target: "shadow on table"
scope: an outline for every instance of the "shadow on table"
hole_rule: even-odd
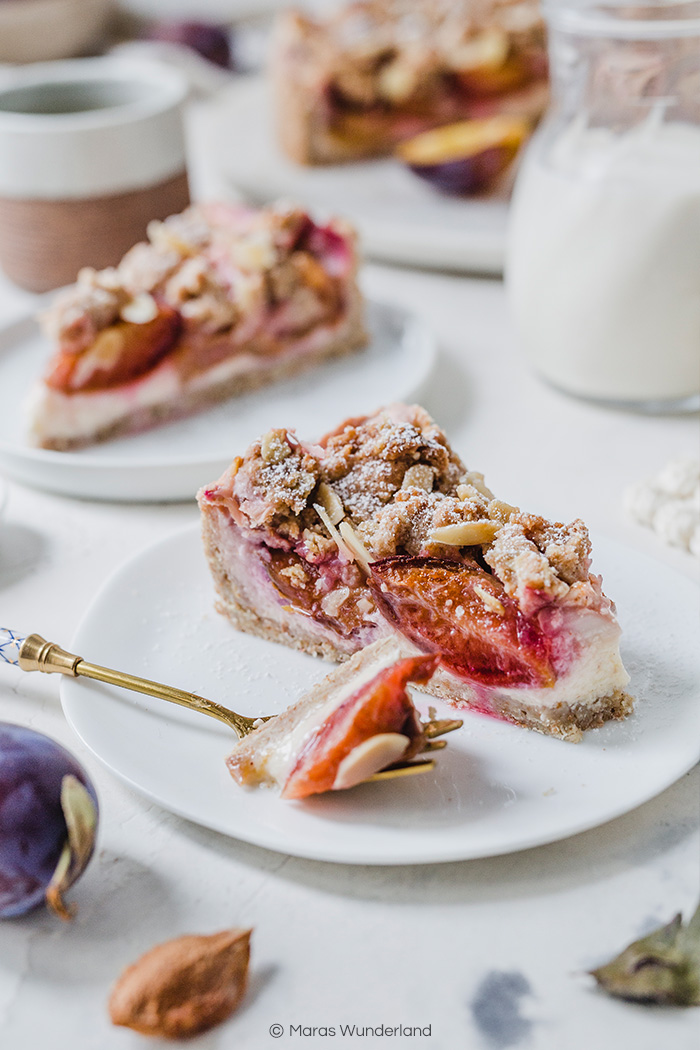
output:
[[[71,922],[63,922],[45,908],[41,907],[26,915],[3,920],[3,935],[0,941],[0,979],[4,971],[29,975],[32,981],[68,984],[112,982],[121,970],[154,943],[172,937],[177,925],[176,906],[163,880],[150,869],[131,857],[102,850],[93,859],[79,885],[79,892],[68,892],[67,902],[79,901],[75,916]],[[143,930],[148,930],[148,943],[144,943]],[[28,927],[30,950],[26,948]]]
[[[503,899],[536,897],[602,881],[634,867],[644,865],[669,854],[697,831],[700,820],[700,764],[660,795],[627,814],[596,828],[548,845],[496,857],[441,864],[384,866],[350,865],[311,861],[282,855],[209,832],[185,821],[178,824],[182,834],[232,860],[329,894],[384,902],[387,906],[411,903],[450,905],[456,902],[486,902]]]
[[[0,589],[10,586],[36,570],[46,551],[46,541],[43,535],[26,526],[15,524],[0,524]]]

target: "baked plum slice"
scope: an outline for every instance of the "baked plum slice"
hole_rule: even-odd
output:
[[[287,551],[264,547],[259,554],[271,581],[281,597],[296,611],[312,617],[319,623],[331,628],[343,637],[349,637],[364,624],[363,615],[354,601],[348,600],[329,606],[324,604],[324,582],[334,581],[350,595],[350,588],[346,585],[361,582],[361,575],[351,567],[343,566],[337,558],[325,561],[317,565],[302,558],[293,551]],[[332,587],[327,588],[334,594]]]
[[[481,193],[491,189],[513,160],[519,149],[529,136],[531,124],[522,118],[504,115],[492,117],[462,121],[424,132],[401,143],[397,150],[397,156],[416,174],[444,193],[456,195],[471,195]]]
[[[400,660],[381,671],[343,702],[321,723],[303,746],[281,792],[281,798],[297,799],[335,789],[343,789],[353,786],[378,770],[412,757],[421,750],[425,740],[418,715],[406,689],[407,683],[426,684],[438,664],[437,655],[424,655]]]
[[[154,299],[152,308],[155,315],[141,323],[120,320],[101,331],[88,348],[69,343],[61,347],[50,363],[45,382],[51,388],[70,393],[106,389],[126,383],[152,369],[173,346],[180,335],[182,324],[179,312],[162,302],[156,304]]]
[[[395,556],[371,563],[368,583],[378,605],[398,630],[423,650],[439,654],[441,665],[463,678],[494,687],[549,687],[555,680],[548,640],[536,623],[524,616],[515,602],[506,593],[502,583],[476,563],[423,556]]]

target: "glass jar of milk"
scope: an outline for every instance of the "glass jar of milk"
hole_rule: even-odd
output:
[[[523,346],[536,371],[561,390],[594,400],[653,411],[696,409],[700,404],[700,2],[551,0],[544,5],[549,28],[553,100],[550,112],[530,144],[516,182],[510,222],[506,275],[510,305]]]

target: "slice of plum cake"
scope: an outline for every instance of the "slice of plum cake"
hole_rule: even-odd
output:
[[[363,321],[364,303],[356,281],[358,260],[353,229],[341,219],[316,224],[304,209],[282,203],[258,209],[239,204],[206,201],[149,227],[149,241],[135,245],[114,269],[81,271],[76,284],[60,293],[42,321],[55,350],[28,397],[29,442],[44,448],[65,451],[139,431],[204,410],[225,399],[313,368],[327,360],[357,351],[368,343]]]
[[[392,405],[372,416],[351,419],[313,445],[283,428],[268,432],[233,463],[218,482],[199,492],[205,548],[218,595],[218,608],[239,629],[334,660],[343,660],[382,637],[393,636],[405,656],[436,653],[440,660],[428,691],[453,703],[570,740],[580,740],[582,731],[630,714],[633,702],[626,689],[629,678],[619,655],[620,630],[612,601],[603,594],[601,577],[591,574],[591,542],[584,522],[553,523],[494,497],[480,473],[467,470],[431,417],[418,406]]]
[[[391,765],[411,759],[420,752],[426,741],[425,729],[407,691],[407,684],[426,684],[439,660],[434,653],[398,659],[393,639],[385,637],[356,653],[280,715],[264,722],[236,744],[226,763],[234,779],[244,786],[277,785],[284,799],[300,799],[315,794],[352,787]]]

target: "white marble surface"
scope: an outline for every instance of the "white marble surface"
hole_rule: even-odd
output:
[[[155,943],[184,932],[210,932],[229,925],[254,926],[251,987],[242,1008],[232,1020],[190,1045],[204,1048],[340,1047],[425,1047],[434,1050],[605,1050],[697,1047],[700,1010],[649,1009],[616,1001],[597,992],[585,972],[679,910],[688,915],[698,899],[700,772],[698,766],[658,798],[603,827],[549,846],[499,858],[424,867],[372,868],[316,863],[278,855],[206,832],[149,805],[103,770],[71,733],[60,712],[57,679],[0,668],[0,718],[29,725],[56,737],[81,758],[97,785],[102,811],[98,854],[71,896],[80,908],[75,922],[66,925],[42,911],[3,923],[0,932],[0,1046],[5,1050],[125,1050],[145,1044],[140,1036],[110,1027],[106,1011],[108,989],[122,968]],[[698,418],[646,418],[597,408],[565,398],[539,383],[520,359],[500,282],[368,267],[365,283],[373,295],[418,308],[439,334],[442,357],[422,400],[445,427],[469,465],[484,471],[491,486],[506,499],[565,518],[581,515],[596,528],[698,580],[697,564],[627,519],[620,498],[625,484],[655,473],[673,456],[698,454]],[[68,644],[88,602],[109,572],[137,550],[197,518],[195,504],[131,505],[87,502],[52,496],[12,483],[0,535],[0,623]],[[341,1037],[339,1024],[432,1026],[430,1037]],[[335,1026],[336,1036],[290,1034],[289,1025]],[[4,287],[0,308],[10,312],[14,295]],[[279,1040],[268,1035],[272,1023],[286,1027]]]

